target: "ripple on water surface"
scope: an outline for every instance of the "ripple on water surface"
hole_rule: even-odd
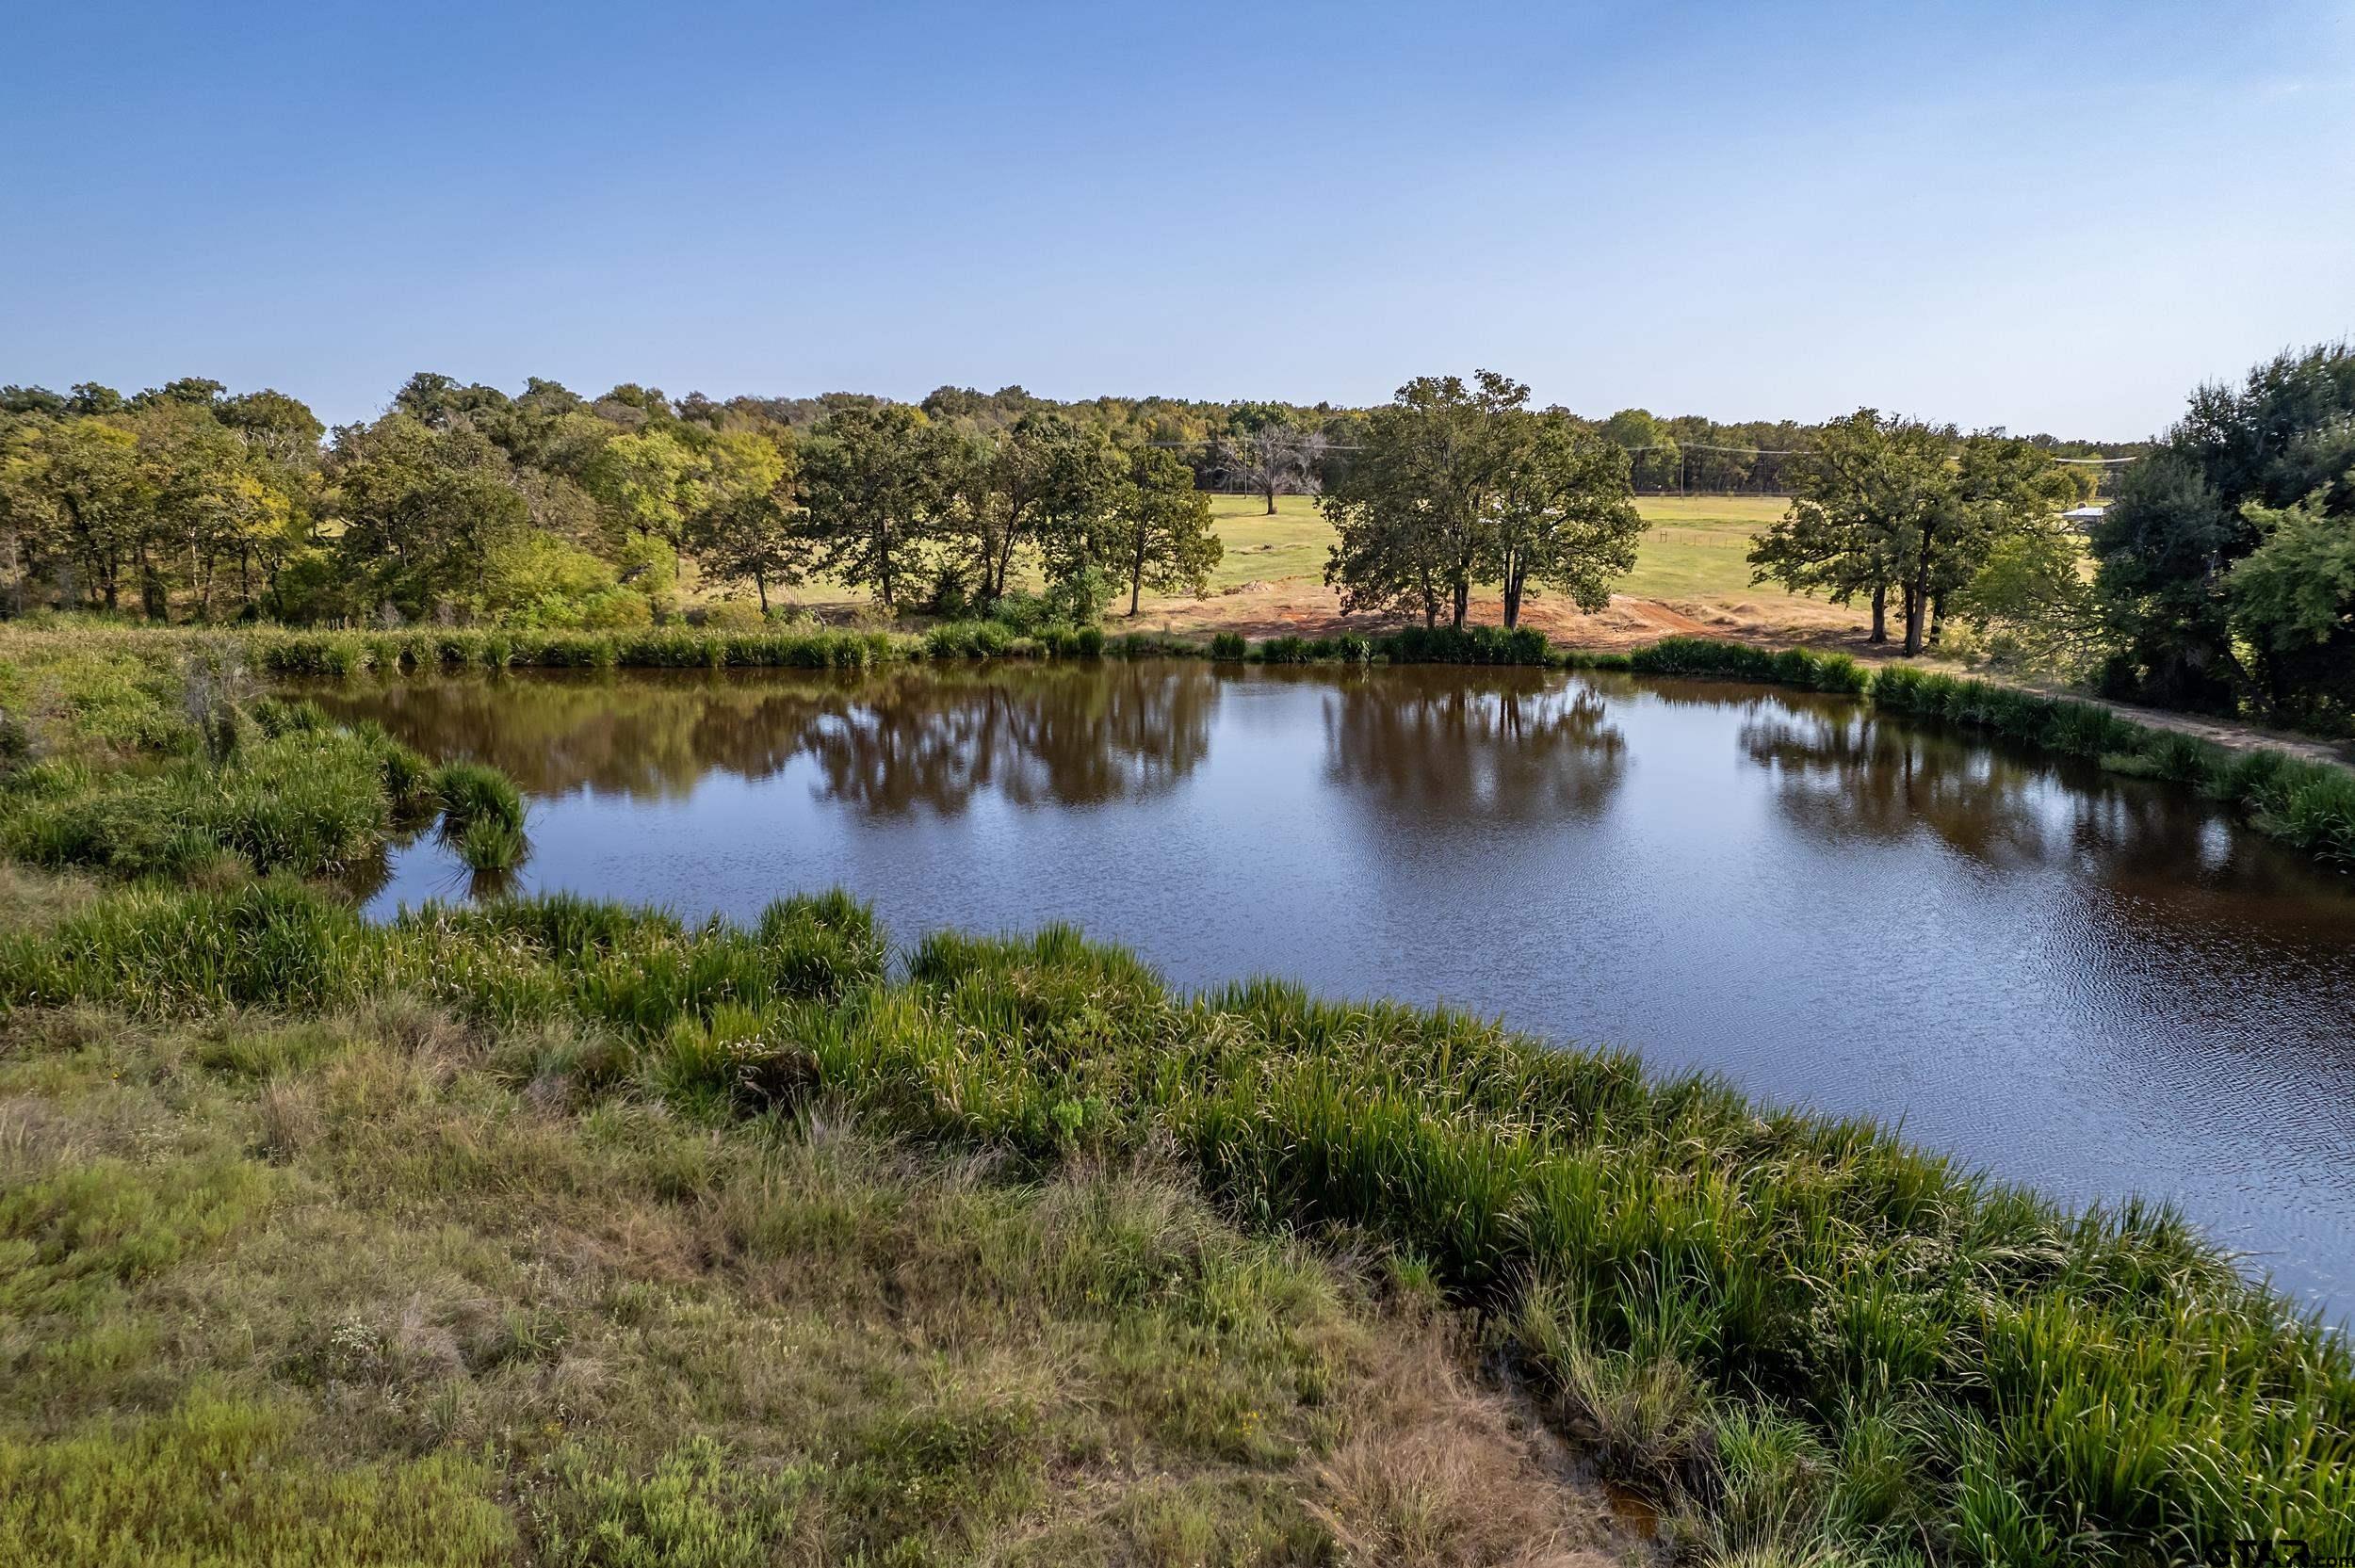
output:
[[[1662,1067],[1718,1070],[1759,1097],[1901,1123],[1907,1135],[2076,1204],[2138,1193],[2169,1199],[2293,1291],[2344,1312],[2355,1286],[2355,897],[2338,878],[2240,829],[2185,790],[2117,778],[1876,718],[1843,701],[1720,685],[1473,670],[1288,671],[1114,662],[889,671],[878,675],[707,674],[528,675],[341,686],[315,694],[437,756],[478,756],[506,768],[531,795],[531,854],[518,882],[748,917],[779,894],[842,883],[871,901],[903,943],[934,927],[1023,930],[1057,919],[1135,947],[1184,986],[1275,972],[1326,993],[1455,1003],[1553,1039],[1632,1045]],[[465,892],[465,877],[430,838],[396,854],[372,911]]]

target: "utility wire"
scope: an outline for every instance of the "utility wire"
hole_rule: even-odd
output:
[[[1752,456],[1803,456],[1806,449],[1778,449],[1719,445],[1698,443],[1680,443],[1668,442],[1624,447],[1630,454],[1661,450],[1693,450]],[[2079,465],[2119,465],[2139,461],[2141,454],[2110,458],[2050,458],[2054,463]],[[1157,440],[1145,443],[1147,446],[1169,447],[1213,446],[1226,445],[1226,438],[1200,438],[1185,440]],[[1320,449],[1325,451],[1359,451],[1369,449],[1361,445],[1326,443]]]

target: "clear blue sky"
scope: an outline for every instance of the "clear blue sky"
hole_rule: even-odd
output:
[[[141,386],[187,373],[296,393],[333,422],[369,415],[414,368],[512,387],[536,373],[593,393],[624,380],[716,396],[854,389],[915,397],[938,384],[1372,402],[1415,373],[1494,365],[1574,409],[1816,418],[1866,402],[1970,424],[2127,437],[2166,424],[2193,381],[2235,373],[2274,348],[2355,332],[2355,9],[2344,4],[1698,5],[800,6],[15,4],[1,46],[0,380]]]

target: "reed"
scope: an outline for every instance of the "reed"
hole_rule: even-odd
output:
[[[1861,695],[1871,687],[1872,677],[1856,660],[1841,655],[1824,655],[1798,649],[1772,652],[1740,644],[1692,637],[1670,637],[1629,655],[1629,669],[1644,673],[1717,678],[1779,685],[1817,691]]]

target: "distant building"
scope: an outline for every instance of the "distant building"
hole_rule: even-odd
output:
[[[2066,510],[2062,515],[2065,521],[2080,531],[2089,532],[2104,516],[2107,509],[2106,504],[2089,504]]]

